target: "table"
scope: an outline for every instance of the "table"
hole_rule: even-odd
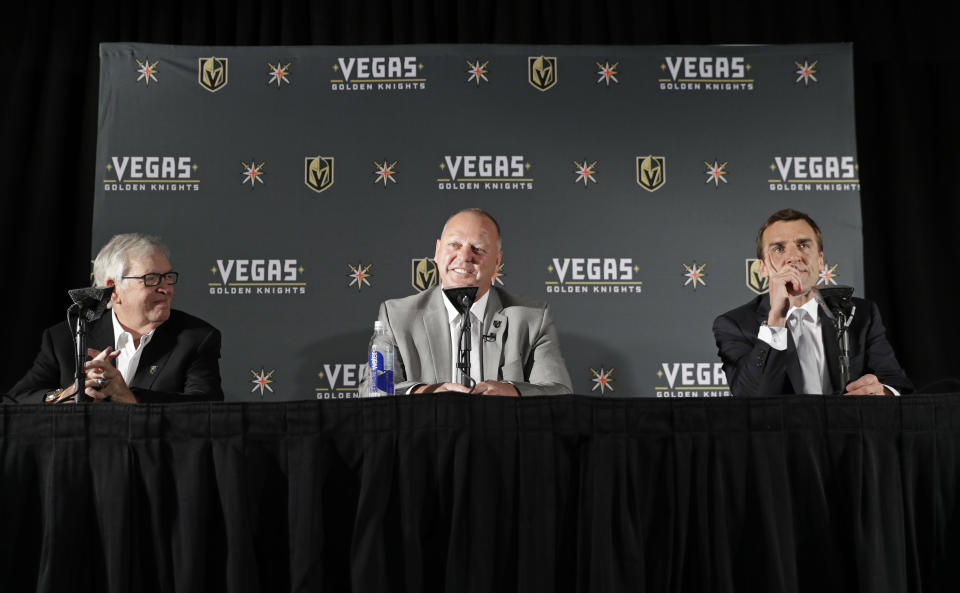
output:
[[[791,397],[719,400],[585,397],[498,398],[442,394],[427,396],[313,402],[156,405],[0,406],[0,572],[3,591],[209,591],[504,592],[600,592],[955,591],[960,579],[960,397],[954,394],[895,397]]]

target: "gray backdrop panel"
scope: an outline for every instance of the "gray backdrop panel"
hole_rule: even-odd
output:
[[[786,206],[806,210],[821,224],[830,279],[862,289],[862,247],[853,104],[852,45],[844,44],[780,46],[516,46],[200,47],[118,43],[101,45],[101,79],[93,254],[115,233],[137,231],[160,235],[170,245],[181,279],[174,305],[208,320],[224,332],[222,374],[228,400],[282,400],[352,396],[380,301],[412,294],[411,260],[430,256],[445,217],[461,207],[479,206],[498,217],[504,234],[503,287],[551,304],[576,392],[607,396],[727,396],[710,327],[715,316],[753,298],[744,271],[758,225],[773,211]],[[524,189],[444,189],[450,170],[440,166],[458,155],[522,156]],[[186,179],[147,170],[132,176],[133,157],[189,158]],[[628,259],[630,275],[571,278],[576,259],[610,258],[618,268]],[[385,73],[378,82],[357,76],[360,59],[394,57],[414,65],[412,72]],[[334,183],[316,193],[305,184],[305,158],[334,157]],[[637,156],[663,156],[666,183],[651,193],[637,183]],[[237,276],[240,260],[277,260],[297,271],[278,279]],[[529,82],[529,57],[556,57],[556,84],[540,91]],[[198,82],[201,58],[226,58],[226,84],[212,92]],[[810,178],[815,159],[846,159],[847,171]],[[395,182],[377,182],[374,162],[394,163]],[[574,163],[595,163],[593,181],[578,181]],[[242,163],[263,163],[261,181],[251,185]],[[359,289],[350,269],[362,263],[371,275]],[[477,60],[486,67],[479,85],[467,72]],[[722,179],[711,183],[707,167],[726,163]],[[290,64],[280,81],[270,82],[272,67]],[[716,72],[720,63],[742,65],[742,72]],[[685,267],[695,265],[707,275],[694,282]],[[372,85],[370,90],[337,90],[338,84]],[[600,72],[608,63],[616,73],[608,81]],[[263,390],[253,380],[262,373],[270,381]],[[776,160],[792,165],[782,176]],[[342,67],[354,63],[347,82]],[[219,272],[234,260],[230,276]],[[125,166],[121,180],[114,162]]]

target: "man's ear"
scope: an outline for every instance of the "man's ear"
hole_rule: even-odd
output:
[[[105,281],[105,286],[111,287],[113,285],[114,289],[111,293],[110,298],[112,304],[121,303],[120,298],[116,289],[117,286],[113,278],[107,278]]]

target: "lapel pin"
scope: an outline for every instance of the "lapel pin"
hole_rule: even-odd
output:
[[[149,370],[149,372],[151,375],[155,375],[159,369],[158,365],[152,365]]]
[[[494,320],[493,323],[494,328],[495,328],[499,329],[501,325],[502,321],[500,320]]]

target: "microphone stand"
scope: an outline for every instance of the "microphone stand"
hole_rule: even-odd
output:
[[[76,312],[77,316],[76,324],[74,326],[74,353],[75,363],[74,386],[75,387],[74,394],[69,400],[78,403],[85,403],[94,400],[84,392],[86,379],[85,364],[87,345],[87,318],[86,311],[80,303],[75,303],[68,308],[67,314],[69,319],[71,309]]]
[[[837,333],[840,353],[839,357],[841,381],[840,391],[850,382],[850,343],[848,330],[853,319],[853,315],[856,307],[852,305],[848,315],[841,306],[835,313],[835,326]]]
[[[460,383],[472,389],[476,384],[471,375],[471,370],[472,328],[472,324],[470,312],[470,304],[467,296],[463,296],[461,302],[464,307],[463,318],[463,323],[461,328],[459,344],[459,361],[456,367],[461,371]]]
[[[856,308],[851,299],[853,292],[853,287],[837,285],[839,286],[821,287],[817,290],[817,300],[823,307],[834,326],[837,337],[839,352],[839,367],[841,384],[838,393],[843,393],[845,387],[850,381],[850,342],[848,330],[853,320]]]
[[[74,383],[75,391],[73,396],[61,401],[71,401],[77,403],[93,402],[93,398],[85,394],[85,384],[86,380],[85,365],[87,346],[87,324],[100,318],[106,309],[107,304],[114,289],[112,285],[105,287],[94,287],[71,290],[67,292],[74,303],[67,310],[67,326],[73,328],[73,333],[75,366]],[[71,312],[75,313],[77,317],[75,325],[70,322]]]
[[[460,376],[453,378],[461,384],[468,387],[472,390],[476,383],[471,374],[472,325],[470,309],[476,298],[479,287],[473,286],[443,289],[444,294],[463,317],[463,321],[458,342],[458,354],[456,368]]]

